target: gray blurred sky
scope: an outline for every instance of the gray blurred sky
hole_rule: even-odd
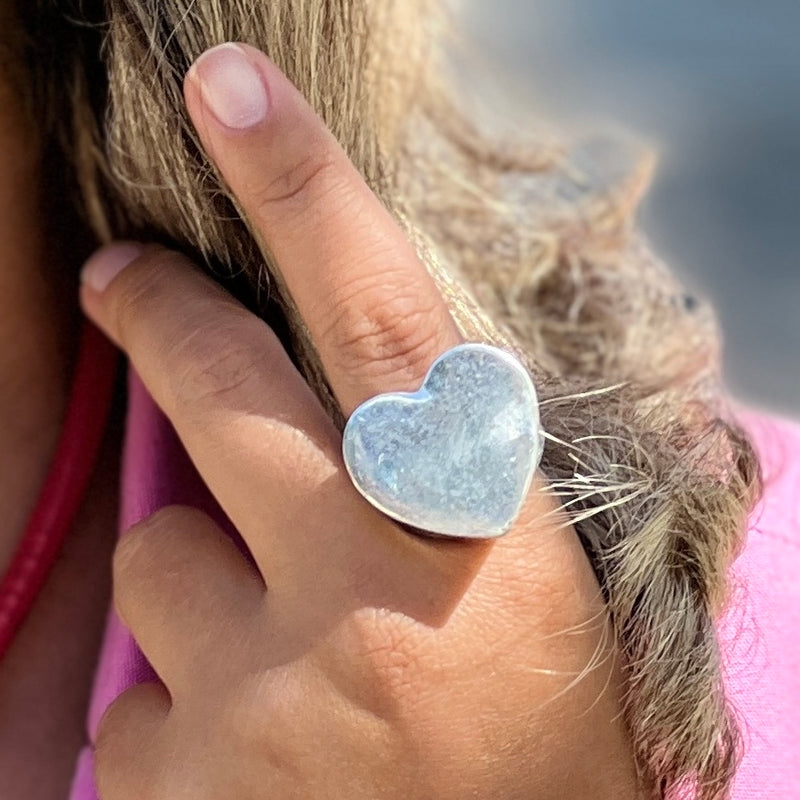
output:
[[[656,143],[663,157],[655,185],[643,209],[642,222],[658,249],[691,286],[714,301],[725,331],[727,382],[737,396],[774,409],[800,413],[800,138],[800,0],[532,0],[467,0],[468,20],[481,52],[522,87],[533,108],[541,108],[543,115],[578,124],[615,120]]]

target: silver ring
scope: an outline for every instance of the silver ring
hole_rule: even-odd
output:
[[[496,347],[470,342],[451,348],[434,361],[418,391],[380,394],[362,403],[350,416],[343,433],[343,457],[354,487],[379,511],[421,533],[455,538],[490,539],[508,532],[521,509],[542,454],[543,443],[537,395],[529,373],[515,357]]]

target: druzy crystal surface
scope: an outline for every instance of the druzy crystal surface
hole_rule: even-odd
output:
[[[541,455],[542,442],[536,393],[528,372],[514,357],[499,349],[481,344],[465,344],[451,349],[434,362],[420,390],[413,393],[387,393],[368,400],[353,412],[344,430],[343,449],[345,464],[356,487],[374,506],[395,519],[432,534],[470,538],[492,538],[508,532],[523,503]]]

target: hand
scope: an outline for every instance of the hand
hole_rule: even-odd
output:
[[[105,249],[89,260],[81,295],[85,311],[126,351],[152,395],[171,420],[206,483],[246,541],[255,562],[250,564],[208,517],[189,508],[164,508],[122,538],[114,560],[115,606],[164,683],[132,687],[113,704],[101,722],[96,757],[98,786],[102,800],[366,800],[623,798],[635,796],[635,773],[620,706],[620,680],[599,588],[577,537],[539,480],[513,530],[500,541],[464,543],[414,537],[377,512],[356,492],[343,469],[338,433],[270,330],[179,254],[127,243]],[[186,77],[185,101],[202,141],[279,268],[318,349],[331,385],[345,414],[376,393],[417,388],[434,358],[460,340],[455,326],[416,252],[297,91],[266,57],[252,48],[226,45],[205,54]]]

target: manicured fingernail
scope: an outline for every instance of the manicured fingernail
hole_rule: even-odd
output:
[[[103,292],[113,279],[128,265],[142,254],[144,248],[139,244],[132,242],[120,242],[103,247],[91,256],[84,265],[81,275],[81,281],[89,286],[96,292]]]
[[[226,43],[212,48],[200,56],[190,70],[190,77],[198,81],[203,101],[222,125],[239,130],[247,129],[263,121],[268,111],[268,98],[263,80],[243,49],[236,44]]]

